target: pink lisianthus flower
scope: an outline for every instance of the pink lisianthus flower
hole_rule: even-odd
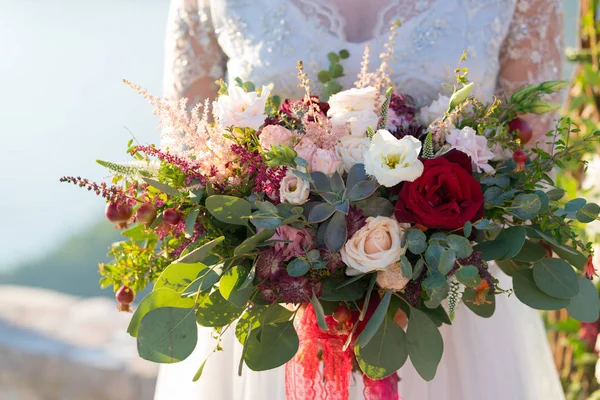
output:
[[[282,225],[284,226],[277,227],[274,234],[271,239],[272,240],[287,241],[285,242],[275,242],[274,247],[275,251],[281,254],[285,261],[288,261],[293,258],[304,254],[314,248],[314,244],[313,237],[310,231],[306,229],[299,230],[287,225]]]

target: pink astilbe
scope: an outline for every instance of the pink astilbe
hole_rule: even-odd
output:
[[[325,119],[318,121],[320,122],[308,121],[309,116],[304,116],[302,121],[305,129],[305,134],[301,137],[309,139],[318,147],[325,150],[334,150],[339,138],[348,134],[347,130],[343,129],[333,129],[330,120]]]
[[[195,180],[203,184],[206,180],[204,176],[199,172],[200,166],[198,162],[192,161],[185,158],[174,155],[167,151],[151,146],[136,146],[131,151],[131,155],[141,152],[157,158],[162,161],[173,165],[179,168],[186,176],[186,184],[190,184]]]

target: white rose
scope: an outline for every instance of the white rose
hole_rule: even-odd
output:
[[[418,158],[422,145],[420,141],[412,136],[406,136],[398,141],[388,130],[378,130],[372,138],[369,150],[365,154],[364,164],[366,173],[375,177],[380,184],[390,188],[404,181],[412,182],[423,174],[424,165]]]
[[[304,180],[295,175],[292,170],[288,170],[285,175],[280,184],[280,201],[283,203],[287,202],[288,204],[301,205],[307,202],[310,192],[310,183]]]
[[[335,150],[337,156],[341,160],[345,170],[347,173],[355,164],[364,164],[364,157],[370,146],[370,140],[366,137],[360,137],[348,135],[340,138]]]
[[[473,169],[478,172],[495,173],[495,170],[489,165],[489,161],[493,159],[495,155],[488,147],[487,138],[481,135],[478,135],[476,131],[470,127],[465,127],[462,129],[451,129],[449,133],[446,134],[446,142],[452,146],[452,149],[456,149],[470,156],[473,164]]]
[[[348,126],[351,134],[354,136],[365,137],[367,127],[371,127],[372,129],[376,129],[379,121],[379,117],[373,110],[363,110],[359,111],[349,111],[337,114],[331,117],[332,127]]]
[[[346,274],[350,276],[366,273],[378,270],[383,270],[387,267],[399,261],[401,256],[405,254],[406,248],[401,246],[401,242],[404,231],[409,225],[398,223],[395,219],[381,216],[367,218],[366,224],[349,239],[340,252],[342,260],[347,265]]]
[[[377,273],[377,282],[379,286],[383,289],[387,289],[400,290],[404,289],[410,280],[402,274],[401,266],[399,262],[397,262],[390,265],[385,269]]]
[[[331,96],[328,102],[330,107],[328,112],[328,116],[332,116],[339,113],[343,113],[347,111],[359,111],[366,110],[375,111],[375,106],[378,101],[381,102],[382,97],[375,87],[370,86],[363,88],[354,88],[340,92]]]
[[[434,122],[441,119],[445,114],[448,108],[450,101],[450,97],[440,94],[437,100],[433,101],[429,106],[421,107],[419,114],[419,120],[423,126],[428,126]]]
[[[270,94],[269,87],[263,86],[260,96],[257,92],[245,92],[240,86],[229,86],[228,95],[221,95],[213,105],[215,110],[219,124],[224,127],[228,127],[233,126],[242,128],[246,127],[256,130],[263,124],[267,116],[264,114],[266,102]]]
[[[313,172],[317,171],[326,174],[327,176],[331,176],[337,171],[341,169],[341,162],[340,160],[333,151],[317,148],[312,158],[310,166],[310,171]]]

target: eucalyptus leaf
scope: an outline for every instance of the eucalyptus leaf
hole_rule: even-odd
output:
[[[374,336],[382,323],[387,313],[391,298],[392,294],[392,290],[387,290],[377,307],[368,321],[364,329],[358,338],[357,342],[359,347],[365,347]]]
[[[247,225],[251,213],[251,207],[250,203],[243,199],[232,196],[220,195],[213,195],[206,199],[205,205],[210,214],[220,221],[230,224],[237,225]]]
[[[408,250],[412,253],[417,255],[422,253],[426,251],[427,247],[427,238],[425,234],[421,231],[417,229],[410,229],[405,233],[408,247]]]
[[[447,238],[447,243],[449,248],[453,250],[456,253],[456,257],[460,259],[468,257],[472,254],[473,248],[470,241],[465,237],[457,235],[449,235]]]
[[[291,360],[298,350],[299,344],[298,336],[291,321],[289,322],[263,325],[251,331],[246,343],[246,352],[244,356],[244,360],[249,368],[254,371],[263,371],[273,369],[283,365],[290,360]]]
[[[325,319],[325,316],[323,308],[321,304],[314,293],[313,293],[310,300],[316,315],[318,325],[320,329],[324,331],[328,331],[329,329],[327,323]]]
[[[205,298],[198,304],[196,312],[196,321],[200,326],[211,327],[222,327],[227,325],[236,320],[241,315],[244,309],[235,305],[224,298],[220,291],[215,291]]]
[[[182,263],[190,263],[190,264],[204,261],[206,257],[210,254],[210,251],[220,244],[225,238],[224,236],[221,236],[201,246],[182,257],[175,262]]]
[[[434,377],[443,352],[443,342],[442,337],[438,329],[432,320],[425,314],[421,311],[415,308],[411,308],[407,331],[406,334],[408,353],[414,367],[424,380],[431,381]]]
[[[444,249],[441,245],[436,242],[430,244],[425,252],[425,261],[430,268],[437,270],[439,265],[441,256],[444,251]]]
[[[438,269],[441,274],[445,275],[453,269],[456,261],[456,254],[453,250],[449,249],[445,249],[442,253],[439,260]]]
[[[182,297],[181,293],[176,292],[167,288],[159,288],[150,293],[140,302],[133,315],[128,326],[127,331],[132,337],[137,337],[140,324],[144,316],[149,312],[155,309],[164,307],[183,308],[192,308],[194,304],[194,299],[192,298]]]
[[[157,280],[154,287],[155,290],[162,288],[166,288],[176,292],[181,293],[203,272],[207,271],[208,267],[202,263],[194,263],[192,264],[176,262],[169,265],[162,273]]]
[[[553,201],[557,201],[563,198],[566,192],[565,191],[565,190],[558,188],[547,191],[546,193],[549,199]]]
[[[260,228],[276,228],[282,224],[282,219],[276,215],[262,211],[257,211],[252,214],[250,220],[255,227]]]
[[[475,304],[476,292],[473,288],[466,288],[463,294],[462,302],[473,312],[477,315],[484,318],[489,318],[494,314],[495,310],[495,296],[492,290],[488,289],[481,303]]]
[[[587,202],[585,199],[581,198],[577,198],[567,202],[564,207],[567,212],[574,212],[578,211],[583,208],[586,204]]]
[[[512,205],[509,209],[510,213],[519,218],[523,220],[527,220],[535,218],[540,210],[542,205],[540,198],[538,195],[531,193],[522,193],[517,195]]]
[[[579,286],[576,274],[571,265],[563,260],[556,258],[544,258],[534,263],[533,268],[533,277],[537,287],[550,296],[555,297],[568,299],[578,295]]]
[[[265,229],[250,237],[245,240],[238,246],[234,250],[234,255],[239,256],[247,254],[251,252],[260,244],[271,238],[274,234],[275,230],[270,228],[269,229]]]
[[[598,296],[598,291],[592,282],[584,277],[578,277],[579,290],[577,295],[571,299],[569,304],[566,308],[570,316],[580,321],[585,322],[592,323],[597,321],[599,317],[600,307],[600,302]]]
[[[543,258],[547,255],[546,249],[540,245],[531,241],[527,240],[521,249],[518,254],[513,257],[515,260],[523,262],[534,262],[539,260]]]
[[[170,187],[170,186],[150,178],[147,178],[143,177],[142,180],[149,185],[168,195],[173,197],[177,197],[181,195],[181,194],[177,189]]]
[[[252,286],[242,287],[246,281],[251,268],[240,266],[235,266],[224,272],[219,282],[219,290],[222,296],[228,301],[236,306],[241,308],[245,306],[254,288]]]
[[[296,258],[287,264],[287,271],[289,275],[293,277],[297,277],[305,275],[310,269],[310,263],[305,260],[301,258]]]
[[[594,221],[598,218],[598,214],[600,213],[600,206],[594,203],[588,203],[576,212],[576,216],[577,220],[582,223],[590,223]]]
[[[197,328],[194,318],[194,313],[192,309],[169,307],[164,307],[150,310],[142,319],[139,326],[137,341],[137,346],[140,357],[147,360],[158,363],[176,363],[185,360],[193,351],[196,347],[197,341]]]
[[[456,277],[459,282],[468,287],[475,287],[481,283],[481,279],[479,275],[479,270],[475,266],[471,265],[467,265],[460,268],[456,271]]]
[[[186,232],[191,236],[193,236],[195,231],[195,224],[200,211],[199,207],[194,207],[185,218],[185,222]]]
[[[413,273],[412,266],[410,262],[406,257],[406,256],[402,255],[400,258],[400,262],[402,274],[405,278],[409,280],[413,278]]]
[[[525,270],[515,271],[513,275],[513,287],[515,294],[520,301],[534,309],[541,310],[555,310],[563,308],[569,305],[570,300],[549,296],[538,288],[533,277],[533,272],[530,268]]]

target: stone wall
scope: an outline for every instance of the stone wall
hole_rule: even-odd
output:
[[[157,370],[156,365],[141,359],[137,355],[135,339],[130,337],[125,331],[131,314],[119,313],[111,300],[102,298],[84,299],[42,289],[0,285],[0,399],[5,400],[152,400]]]

